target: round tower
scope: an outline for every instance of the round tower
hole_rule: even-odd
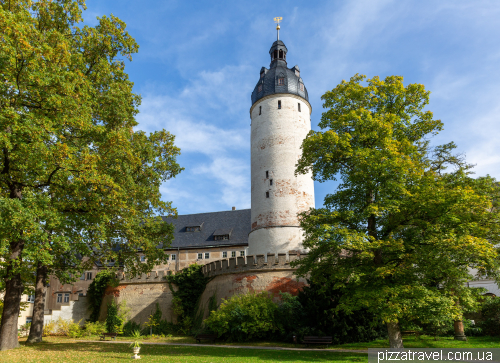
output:
[[[248,254],[282,253],[291,250],[302,250],[303,232],[299,225],[297,214],[314,206],[314,186],[311,174],[295,176],[296,164],[301,155],[301,143],[311,129],[310,122],[311,107],[308,101],[307,90],[300,75],[299,67],[288,68],[286,59],[287,55],[287,48],[281,40],[276,40],[270,49],[271,63],[269,69],[262,67],[259,80],[251,96],[252,104],[250,111],[251,123],[251,217],[252,227],[249,236],[249,245]]]

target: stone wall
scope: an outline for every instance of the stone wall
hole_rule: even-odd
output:
[[[200,307],[204,312],[204,317],[208,316],[208,301],[214,295],[219,306],[223,299],[229,299],[232,295],[253,292],[269,291],[275,299],[279,299],[279,292],[288,292],[295,296],[306,283],[305,279],[298,279],[293,275],[294,269],[290,266],[290,262],[302,257],[291,250],[289,254],[275,254],[230,258],[212,262],[203,266],[204,275],[212,278],[208,284],[200,300]],[[105,320],[107,309],[107,304],[114,300],[118,303],[125,301],[127,306],[130,310],[129,319],[142,324],[148,320],[149,315],[156,310],[157,301],[162,312],[162,318],[175,323],[176,318],[172,310],[172,301],[173,295],[166,280],[166,276],[173,272],[165,270],[155,270],[148,274],[143,274],[137,277],[131,277],[124,274],[116,275],[120,282],[116,288],[109,287],[106,291],[100,313],[100,320]]]
[[[44,324],[45,324],[51,321],[56,321],[59,319],[68,320],[72,320],[75,322],[80,322],[80,326],[86,323],[85,322],[90,316],[90,312],[88,308],[88,298],[81,296],[76,300],[72,300],[67,304],[62,305],[57,309],[50,310],[51,314],[44,314]]]

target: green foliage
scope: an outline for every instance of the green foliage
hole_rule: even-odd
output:
[[[115,333],[122,334],[123,330],[123,326],[125,322],[123,315],[119,313],[120,305],[113,301],[108,305],[106,321],[106,329],[108,333]]]
[[[500,335],[500,297],[492,297],[488,296],[483,303],[481,310],[481,315],[482,321],[478,322],[478,326],[482,329],[483,333],[487,335],[497,336]]]
[[[104,322],[98,322],[100,321],[95,322],[87,321],[85,324],[85,333],[88,337],[100,335],[106,332],[106,323]]]
[[[304,287],[297,297],[298,301],[302,307],[302,311],[295,309],[297,316],[293,322],[297,321],[297,328],[290,327],[290,331],[295,332],[298,336],[309,335],[326,336],[332,336],[333,344],[342,344],[358,342],[366,342],[381,338],[386,336],[385,328],[379,318],[365,309],[360,309],[354,313],[347,313],[339,308],[343,293],[341,289],[330,288],[326,289],[322,286],[309,280],[309,286]]]
[[[156,309],[154,313],[150,314],[148,320],[144,325],[149,328],[150,334],[159,334],[159,328],[161,321],[162,313],[159,306],[159,304],[157,301],[156,305]]]
[[[110,270],[104,270],[97,273],[94,279],[89,286],[87,293],[88,300],[89,304],[89,309],[91,313],[89,320],[95,323],[99,318],[100,310],[105,291],[108,286],[115,286],[117,283],[114,273]]]
[[[173,310],[176,315],[178,315],[178,322],[182,325],[182,330],[188,332],[192,327],[192,323],[195,317],[200,297],[205,289],[206,285],[210,279],[205,277],[202,272],[202,265],[193,264],[185,268],[181,271],[174,275],[167,276],[167,280],[173,295]],[[172,284],[176,285],[177,289],[173,288]]]
[[[77,322],[79,323],[71,322],[73,323],[69,324],[68,329],[67,336],[73,338],[78,338],[84,335],[84,332],[80,324],[81,321]]]
[[[133,92],[133,84],[125,71],[125,60],[131,61],[139,46],[126,30],[126,24],[113,15],[98,17],[95,26],[84,25],[82,15],[85,1],[65,0],[16,1],[0,2],[0,31],[2,35],[0,85],[0,171],[0,277],[21,285],[22,276],[32,274],[39,261],[49,272],[62,279],[92,267],[94,263],[115,260],[124,265],[131,274],[151,271],[152,267],[166,261],[167,256],[158,244],[168,245],[173,238],[173,227],[162,220],[160,215],[175,215],[176,211],[160,192],[160,185],[181,171],[176,159],[180,152],[174,143],[175,136],[164,130],[147,134],[137,129],[136,117],[141,97]],[[146,255],[146,263],[141,263],[137,255],[138,248]],[[8,311],[18,311],[14,305]]]
[[[377,77],[365,81],[366,76],[356,75],[323,95],[325,109],[320,124],[322,131],[309,133],[302,146],[303,152],[297,168],[297,174],[312,171],[315,181],[340,180],[337,189],[325,197],[324,208],[307,211],[301,215],[301,225],[305,232],[304,247],[309,248],[308,256],[296,262],[299,275],[306,276],[325,289],[343,289],[336,311],[352,312],[367,309],[385,322],[419,321],[423,324],[445,325],[445,321],[461,319],[464,311],[473,309],[476,304],[473,291],[466,287],[466,282],[472,279],[471,268],[477,269],[479,275],[499,276],[500,259],[494,245],[500,243],[500,210],[492,208],[500,190],[491,177],[470,179],[470,167],[462,158],[452,154],[455,145],[451,143],[430,149],[428,138],[442,130],[442,121],[434,120],[431,112],[424,110],[429,100],[429,92],[420,84],[403,85],[403,77],[391,76],[382,80]]]
[[[43,336],[47,336],[52,335],[56,332],[55,331],[57,324],[55,321],[51,320],[43,325]]]
[[[130,320],[126,322],[123,327],[123,335],[126,336],[132,336],[132,333],[136,330],[141,330],[141,328],[140,324],[135,322],[131,320]]]
[[[279,331],[279,327],[275,324],[275,314],[278,306],[272,301],[267,292],[263,292],[257,294],[253,293],[242,295],[233,295],[229,300],[223,300],[219,310],[213,312],[204,322],[207,329],[218,334],[218,336],[231,341],[247,341],[255,339],[264,339]]]
[[[131,336],[134,340],[130,345],[130,347],[137,348],[139,348],[142,344],[141,342],[142,338],[141,334],[139,330],[134,330],[131,335]]]

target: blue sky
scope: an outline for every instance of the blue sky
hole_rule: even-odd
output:
[[[287,59],[289,67],[299,65],[312,105],[312,127],[317,130],[322,111],[321,95],[356,73],[372,76],[403,75],[406,83],[423,83],[431,93],[429,109],[444,122],[445,130],[432,140],[435,145],[455,141],[460,152],[465,154],[469,163],[476,164],[476,174],[500,177],[500,70],[500,1],[459,1],[362,0],[340,1],[188,1],[88,0],[84,18],[87,24],[95,24],[97,16],[113,14],[127,23],[127,29],[140,45],[140,49],[126,69],[135,85],[134,91],[143,97],[138,117],[139,129],[150,131],[165,129],[176,135],[176,142],[182,153],[178,160],[186,170],[162,186],[163,199],[172,201],[180,214],[184,214],[250,208],[250,95],[259,77],[260,67],[269,65],[269,49],[276,36],[274,17],[283,16],[280,34],[288,49]],[[322,206],[325,195],[334,191],[335,183],[315,183],[316,207]]]

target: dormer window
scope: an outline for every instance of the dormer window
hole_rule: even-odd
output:
[[[218,229],[213,233],[214,239],[214,240],[218,241],[225,240],[229,240],[232,232],[232,229]]]
[[[263,70],[260,74],[260,78],[263,78],[265,74],[265,73]]]
[[[261,83],[258,87],[258,92],[262,92],[263,87]]]
[[[299,83],[299,89],[300,91],[304,91],[304,84],[303,83]]]
[[[201,231],[201,229],[203,225],[203,223],[202,223],[198,225],[194,225],[188,226],[186,228],[186,232],[197,232]]]
[[[279,79],[278,77],[278,85],[285,85],[285,81],[284,77],[280,77]]]

